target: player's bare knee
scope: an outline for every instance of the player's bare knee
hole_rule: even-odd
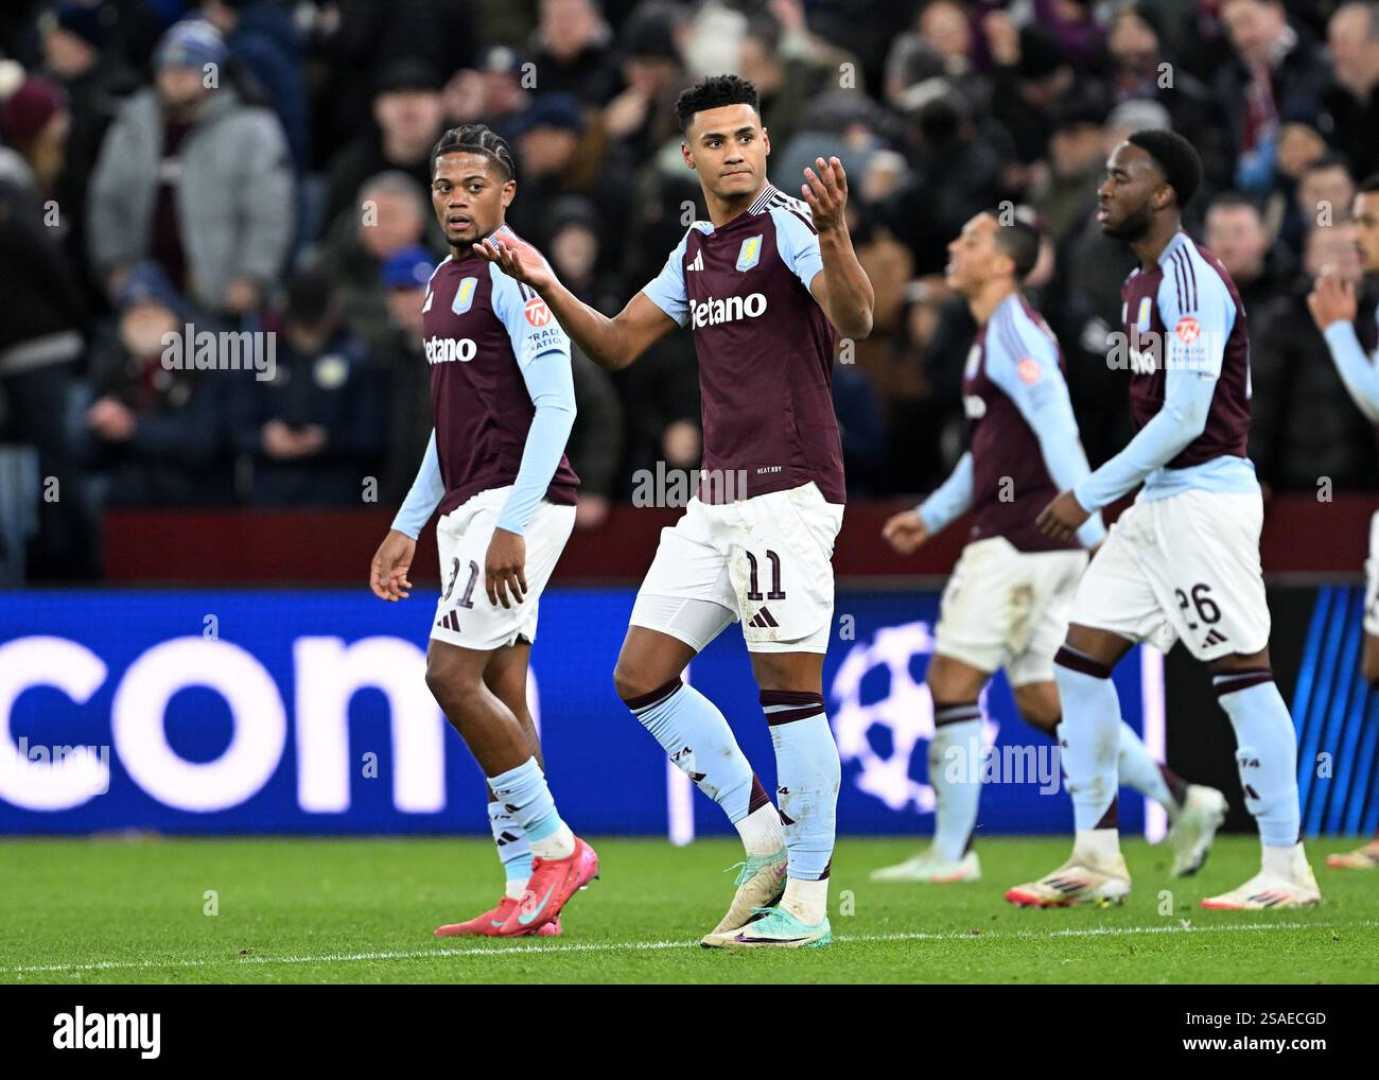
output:
[[[931,660],[926,676],[926,682],[935,704],[961,703],[976,700],[989,678],[989,674],[960,661],[937,652]]]
[[[626,661],[620,656],[615,666],[613,677],[615,691],[620,699],[625,702],[636,698],[648,693],[651,687],[647,686],[645,679],[635,665]]]
[[[466,712],[473,699],[484,690],[482,673],[454,657],[434,651],[428,653],[425,679],[428,687],[436,701],[449,716]]]
[[[1061,717],[1061,710],[1056,690],[1052,683],[1032,683],[1012,688],[1018,711],[1026,722],[1051,736]]]
[[[644,659],[635,658],[620,654],[613,673],[615,691],[625,703],[646,697],[675,679],[676,674],[658,670]]]

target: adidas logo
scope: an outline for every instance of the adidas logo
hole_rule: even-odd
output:
[[[1203,647],[1207,647],[1213,645],[1223,643],[1228,639],[1218,631],[1213,628],[1208,634],[1203,643]]]
[[[452,609],[439,619],[436,624],[439,627],[444,628],[456,633],[460,633],[461,629],[458,618],[458,612]]]
[[[687,265],[686,270],[699,272],[703,272],[703,253],[702,248],[696,255],[694,259]]]
[[[749,625],[756,628],[778,628],[779,624],[774,618],[766,607],[761,607],[749,622]]]

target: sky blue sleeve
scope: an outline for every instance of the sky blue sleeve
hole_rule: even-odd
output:
[[[655,305],[682,327],[688,323],[688,301],[683,262],[687,247],[688,231],[668,257],[660,273],[649,283],[642,290]]]
[[[1001,325],[990,328],[987,337],[987,374],[1013,402],[1039,442],[1046,469],[1060,492],[1071,490],[1091,473],[1079,435],[1068,389],[1059,364],[1057,346],[1046,333],[1022,315],[1001,316]],[[1078,540],[1086,547],[1093,547],[1104,539],[1105,529],[1099,513],[1094,513],[1078,531]]]
[[[1159,412],[1142,428],[1125,448],[1076,486],[1073,493],[1082,508],[1096,511],[1132,490],[1155,470],[1174,458],[1204,431],[1223,360],[1225,344],[1235,319],[1235,305],[1220,278],[1203,263],[1196,275],[1196,301],[1185,308],[1181,305],[1174,273],[1166,273],[1157,301],[1166,331],[1162,359],[1166,371],[1165,400]],[[1197,333],[1187,341],[1177,331],[1181,320],[1188,317],[1197,319]]]
[[[1334,363],[1341,378],[1357,407],[1372,422],[1379,424],[1379,349],[1372,357],[1366,356],[1353,325],[1344,321],[1336,321],[1326,328],[1324,336]]]
[[[815,276],[823,269],[822,257],[816,233],[804,220],[789,209],[774,206],[769,212],[776,226],[777,249],[783,261],[808,290]],[[801,214],[808,216],[807,204],[802,204]]]
[[[433,428],[419,471],[392,524],[392,528],[415,540],[444,496],[445,486],[441,476],[435,434]]]
[[[535,408],[513,489],[498,519],[497,526],[520,536],[550,485],[564,452],[576,414],[569,338],[545,308],[544,322],[539,310],[534,326],[526,305],[537,295],[491,266],[494,279],[493,308],[506,327],[526,386]]]
[[[973,460],[970,452],[965,452],[959,460],[947,480],[918,507],[917,511],[930,535],[938,533],[970,508],[973,496]]]

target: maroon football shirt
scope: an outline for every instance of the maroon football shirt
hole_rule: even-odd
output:
[[[1060,348],[1041,317],[1017,292],[1006,299],[979,330],[964,370],[963,397],[969,420],[973,473],[971,542],[1001,536],[1022,552],[1082,549],[1079,540],[1060,541],[1048,537],[1034,524],[1039,512],[1060,493],[1048,471],[1039,439],[1010,395],[991,376],[990,365],[999,363],[1006,379],[1017,379],[1029,387],[1061,380],[1064,366]],[[1047,361],[1042,366],[1035,357],[1036,352]]]
[[[446,492],[438,510],[445,515],[479,492],[514,484],[535,410],[519,368],[515,347],[534,357],[549,348],[558,349],[563,341],[568,356],[568,341],[546,305],[534,292],[471,251],[457,260],[453,255],[442,262],[431,277],[423,305],[424,349],[428,361],[438,457]],[[545,495],[551,502],[575,504],[579,480],[564,454]]]
[[[1205,335],[1225,336],[1222,364],[1203,432],[1164,467],[1177,469],[1197,465],[1221,456],[1247,457],[1250,405],[1249,348],[1244,307],[1233,280],[1215,255],[1181,232],[1166,247],[1153,270],[1135,269],[1123,284],[1123,317],[1131,370],[1131,411],[1136,428],[1142,428],[1163,407],[1166,385],[1164,358],[1185,350],[1190,353]],[[1233,321],[1224,316],[1233,307]]]
[[[822,265],[808,206],[767,184],[748,209],[720,227],[696,221],[645,292],[656,305],[693,333],[699,364],[704,444],[700,497],[707,501],[745,498],[815,482],[827,502],[846,502],[841,442],[832,400],[831,379],[836,332],[805,284]],[[732,478],[740,475],[745,482],[745,493]]]

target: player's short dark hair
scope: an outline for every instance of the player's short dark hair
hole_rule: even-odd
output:
[[[682,92],[677,99],[675,107],[677,122],[682,133],[686,131],[696,113],[707,110],[737,104],[746,104],[759,114],[759,94],[754,84],[748,80],[733,74],[707,76]]]
[[[1175,132],[1159,129],[1146,129],[1131,134],[1127,141],[1148,153],[1175,192],[1177,205],[1180,210],[1186,207],[1200,186],[1203,170],[1200,155],[1188,140]]]
[[[1035,224],[1017,217],[1011,220],[1010,224],[1002,224],[1000,214],[993,214],[998,223],[995,241],[1000,250],[1012,259],[1017,282],[1025,279],[1034,268],[1038,260],[1041,246],[1041,233]]]
[[[452,153],[473,153],[488,157],[505,173],[506,179],[511,180],[516,178],[516,169],[513,155],[508,142],[483,123],[470,123],[446,130],[435,145],[431,155],[431,171],[434,176],[436,164],[441,155]]]
[[[1379,193],[1379,171],[1368,176],[1360,182],[1357,188],[1357,192],[1368,194]]]

